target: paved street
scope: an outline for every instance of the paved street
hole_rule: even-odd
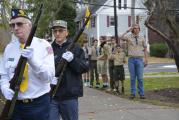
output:
[[[171,108],[170,107],[158,106],[147,104],[142,103],[130,100],[125,99],[97,90],[90,88],[84,87],[84,97],[80,98],[80,104],[79,102],[80,109],[79,107],[80,115],[80,119],[78,120],[179,120],[179,109]]]
[[[155,64],[150,64],[146,67],[144,69],[144,73],[149,73],[164,72],[177,72],[177,68],[175,64],[173,63],[153,63]],[[128,73],[128,67],[129,66],[125,65],[125,72]]]

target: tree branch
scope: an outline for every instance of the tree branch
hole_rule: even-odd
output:
[[[176,25],[172,22],[168,16],[166,16],[166,20],[172,30],[178,39],[179,36],[177,32],[177,30]]]
[[[156,28],[152,26],[149,22],[149,21],[153,14],[156,4],[153,2],[153,3],[150,13],[145,22],[146,27],[147,27],[155,32],[164,38],[167,42],[170,41],[169,37],[160,31]]]

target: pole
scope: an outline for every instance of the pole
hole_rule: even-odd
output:
[[[132,24],[130,25],[134,25],[136,23],[135,16],[135,9],[131,9],[131,22]],[[135,4],[136,0],[131,0],[131,7],[134,8],[135,8]]]
[[[120,45],[120,41],[118,41],[118,24],[117,20],[118,22],[117,15],[116,2],[116,0],[114,0],[114,18],[115,28],[114,26],[115,30],[115,36],[116,44]]]

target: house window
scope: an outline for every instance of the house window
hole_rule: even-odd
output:
[[[115,26],[114,16],[107,16],[107,27]]]
[[[136,23],[139,24],[139,16],[136,16]]]
[[[127,9],[127,0],[124,0],[124,9]]]
[[[96,18],[97,17],[92,17],[91,20],[91,28],[95,28]]]
[[[118,0],[118,7],[120,10],[122,6],[121,5],[121,0]]]
[[[110,16],[110,20],[109,18],[110,22],[110,26],[115,26],[114,16]]]

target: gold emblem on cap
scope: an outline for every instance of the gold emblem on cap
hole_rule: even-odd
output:
[[[18,16],[25,16],[25,14],[23,10],[19,10]]]

